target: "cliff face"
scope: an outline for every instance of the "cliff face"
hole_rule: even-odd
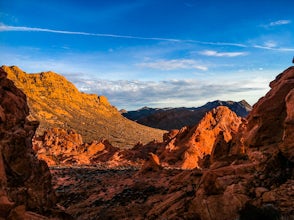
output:
[[[290,161],[294,162],[294,116],[294,102],[293,98],[294,92],[294,68],[292,67],[276,77],[276,79],[270,83],[271,90],[262,98],[258,102],[255,106],[248,119],[247,131],[245,134],[247,144],[249,148],[260,148],[266,146],[274,146],[285,157]]]
[[[43,214],[54,207],[56,201],[54,192],[51,185],[51,176],[47,164],[43,161],[36,159],[32,149],[32,138],[38,125],[36,121],[30,121],[26,118],[29,114],[29,109],[26,102],[26,97],[24,93],[14,86],[13,82],[7,78],[6,73],[0,69],[0,157],[0,219],[18,219],[26,217],[29,219],[38,219],[38,215],[25,211],[28,210]]]
[[[10,67],[2,66],[1,68],[15,84],[19,88],[28,96],[28,104],[30,108],[30,117],[41,122],[37,130],[37,135],[42,135],[45,130],[52,128],[74,129],[78,133],[82,135],[83,139],[87,142],[106,138],[115,146],[123,148],[131,147],[139,141],[146,143],[154,139],[162,140],[163,131],[140,125],[121,116],[117,109],[109,104],[106,97],[82,93],[78,91],[76,87],[62,76],[52,72],[44,72],[36,74],[28,74],[15,66]]]

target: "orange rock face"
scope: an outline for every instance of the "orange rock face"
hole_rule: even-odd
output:
[[[171,139],[166,138],[167,145],[163,151],[159,156],[162,161],[170,165],[176,165],[184,169],[192,169],[196,167],[199,167],[198,160],[212,153],[215,142],[220,134],[222,134],[226,143],[232,139],[232,136],[236,134],[241,123],[241,118],[240,118],[228,108],[223,106],[220,106],[207,113],[197,126],[195,126],[190,129],[186,127],[183,128],[175,135],[170,134]]]
[[[93,141],[90,143],[83,143],[81,135],[72,130],[66,130],[58,128],[54,128],[44,132],[44,135],[40,136],[35,136],[33,140],[33,147],[39,159],[42,159],[46,161],[48,165],[65,165],[69,166],[78,165],[91,165],[98,164],[102,162],[104,163],[110,160],[111,158],[119,149],[112,146],[109,142],[105,140],[99,141]]]
[[[32,149],[32,138],[39,123],[30,121],[27,118],[29,111],[24,93],[15,87],[12,81],[7,79],[6,73],[0,69],[0,132],[1,136],[0,145],[0,219],[6,219],[11,215],[18,210],[18,206],[22,205],[23,214],[28,210],[33,210],[36,212],[43,213],[47,212],[55,206],[55,195],[51,185],[51,176],[48,167],[45,162],[36,159]]]

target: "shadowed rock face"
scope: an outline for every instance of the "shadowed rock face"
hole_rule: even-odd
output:
[[[15,87],[13,82],[7,79],[6,73],[0,69],[0,156],[0,217],[5,219],[9,216],[13,219],[17,214],[30,216],[28,212],[26,215],[26,210],[32,210],[39,213],[44,213],[54,207],[56,201],[54,192],[51,186],[51,176],[47,164],[43,161],[38,160],[35,156],[32,149],[32,138],[38,125],[37,122],[28,121],[26,117],[29,115],[29,111],[24,93]]]
[[[252,148],[274,145],[279,147],[277,148],[286,158],[292,162],[294,162],[294,68],[291,67],[276,77],[276,79],[270,83],[271,90],[263,97],[258,102],[255,106],[248,119],[248,125],[246,134],[245,134],[247,145]]]

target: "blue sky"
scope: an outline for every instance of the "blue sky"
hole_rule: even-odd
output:
[[[278,74],[291,65],[291,61],[294,54],[294,2],[289,0],[272,1],[186,0],[101,0],[94,1],[62,0],[41,1],[36,0],[10,0],[0,2],[0,65],[16,65],[28,72],[54,71],[65,76],[82,91],[107,96],[113,105],[130,110],[145,106],[160,107],[198,106],[217,99],[238,101],[244,99],[253,104],[269,90],[268,84]]]

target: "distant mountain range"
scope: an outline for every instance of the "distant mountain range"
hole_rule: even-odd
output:
[[[14,82],[14,84],[26,94],[30,111],[29,120],[39,120],[40,124],[36,132],[38,135],[42,135],[45,130],[52,128],[60,128],[74,130],[80,134],[86,142],[90,142],[94,140],[108,139],[114,147],[127,148],[134,146],[137,142],[147,143],[155,139],[160,141],[165,131],[144,126],[127,119],[121,115],[117,109],[109,103],[106,97],[93,94],[80,93],[75,86],[64,77],[52,71],[33,74],[26,73],[16,66],[2,66],[1,70],[5,72],[8,78]]]
[[[152,108],[144,107],[140,109],[133,111],[122,111],[123,116],[129,119],[150,127],[162,129],[166,130],[179,129],[185,126],[193,126],[198,123],[204,116],[207,112],[219,106],[225,106],[236,113],[239,117],[246,117],[252,108],[248,103],[244,100],[238,102],[230,101],[223,101],[217,100],[215,101],[209,102],[204,105],[200,107],[194,107],[188,108],[184,107],[178,108]]]

